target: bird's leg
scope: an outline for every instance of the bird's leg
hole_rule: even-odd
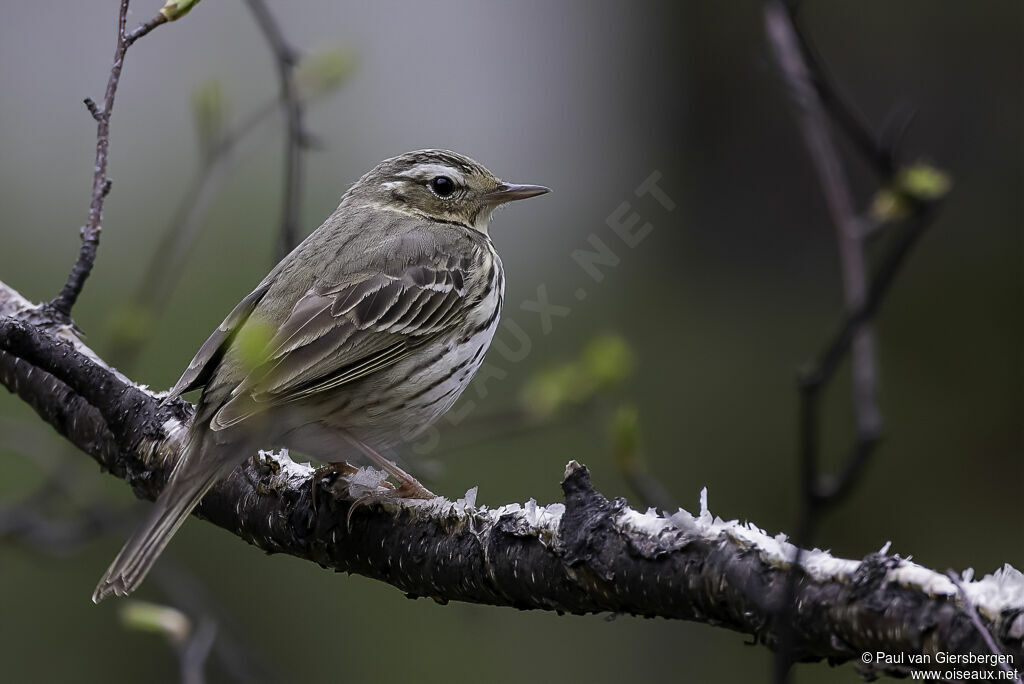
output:
[[[368,445],[347,433],[342,433],[345,438],[349,442],[366,457],[393,477],[399,485],[392,496],[403,498],[432,499],[438,497],[413,477],[392,461],[386,458]]]

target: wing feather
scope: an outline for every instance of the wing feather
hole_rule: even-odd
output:
[[[268,345],[267,361],[247,374],[220,408],[211,423],[213,430],[219,430],[234,425],[266,407],[306,399],[321,392],[332,391],[397,363],[456,323],[466,304],[466,284],[471,266],[468,259],[444,257],[429,265],[415,264],[391,274],[362,274],[340,285],[312,288],[299,299]]]
[[[265,281],[252,292],[240,301],[213,333],[208,338],[200,348],[164,401],[169,401],[186,392],[205,386],[223,357],[239,329],[243,325],[266,294],[270,287],[269,282]]]

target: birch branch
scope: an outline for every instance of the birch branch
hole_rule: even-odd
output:
[[[774,649],[787,619],[794,657],[802,661],[855,662],[864,673],[907,674],[912,654],[989,654],[989,650],[966,608],[972,605],[983,625],[1016,663],[1024,662],[1024,576],[1009,565],[977,581],[965,572],[959,588],[949,577],[892,554],[887,546],[858,560],[840,559],[818,549],[800,552],[792,607],[784,611],[788,575],[798,550],[781,535],[771,536],[754,525],[713,517],[703,496],[696,516],[681,509],[669,515],[633,510],[624,499],[610,500],[594,489],[587,469],[573,460],[566,468],[562,486],[566,501],[542,506],[533,501],[490,507],[477,504],[475,489],[456,501],[440,498],[428,501],[394,499],[356,507],[353,501],[380,490],[383,474],[366,467],[321,483],[316,508],[311,501],[316,469],[281,454],[261,454],[218,484],[194,513],[268,553],[286,553],[338,572],[355,573],[389,583],[410,596],[576,614],[608,612],[695,621],[732,629]],[[98,358],[67,325],[53,322],[45,312],[0,281],[0,381],[105,470],[125,480],[138,497],[152,500],[159,494],[177,457],[193,410],[184,400],[161,406],[161,395],[129,380]],[[864,652],[908,655],[905,663],[861,662]]]

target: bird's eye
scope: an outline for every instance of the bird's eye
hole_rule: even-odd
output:
[[[440,197],[445,198],[450,196],[456,191],[456,184],[452,179],[446,176],[437,176],[429,181],[429,185],[432,191]]]

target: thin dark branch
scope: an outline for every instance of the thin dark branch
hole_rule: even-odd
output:
[[[102,118],[102,114],[94,100],[90,97],[86,97],[83,101],[88,111],[95,121],[101,122]]]
[[[863,115],[849,98],[845,96],[814,43],[798,19],[799,7],[791,4],[789,8],[792,29],[799,45],[799,49],[805,63],[809,80],[822,104],[855,147],[883,182],[890,180],[898,168],[898,161],[896,151],[901,135],[888,140],[880,140],[874,133]]]
[[[107,502],[90,498],[82,501],[83,490],[89,482],[81,463],[65,453],[57,458],[42,456],[53,452],[52,433],[45,433],[46,440],[23,428],[43,425],[10,421],[11,425],[0,424],[3,446],[22,453],[46,473],[46,480],[36,490],[12,503],[0,503],[0,542],[9,542],[51,557],[62,558],[75,554],[107,533],[126,534],[138,523],[136,506],[112,506]],[[227,621],[208,590],[198,578],[169,558],[163,558],[150,577],[169,603],[189,616],[194,623],[218,625],[216,639],[211,646],[221,668],[232,680],[242,682],[277,681],[259,653],[239,639],[224,626]],[[183,650],[178,648],[183,670],[197,672],[196,658],[202,650],[190,651],[187,669]]]
[[[791,20],[782,2],[769,2],[765,10],[766,30],[782,74],[797,106],[801,132],[818,176],[836,234],[839,251],[845,308],[849,313],[861,307],[866,295],[868,278],[861,232],[854,207],[853,197],[840,158],[829,133],[828,121],[811,72],[808,68]],[[880,430],[881,418],[876,403],[877,372],[873,336],[866,320],[861,320],[852,341],[852,363],[853,397],[856,431],[867,441],[875,441]]]
[[[883,255],[871,280],[865,300],[862,305],[847,316],[814,365],[803,373],[800,382],[802,404],[817,402],[823,389],[833,379],[850,348],[859,328],[874,318],[913,249],[932,222],[939,206],[939,201],[907,200],[913,207],[911,217],[887,253]],[[803,483],[811,488],[805,491],[812,501],[812,511],[817,512],[838,504],[849,494],[879,437],[877,433],[859,432],[850,453],[836,475],[831,478],[818,477],[815,469],[811,478]],[[801,434],[807,436],[811,430],[808,421],[817,421],[816,412],[804,411],[801,416]],[[804,453],[804,458],[815,458]],[[815,452],[818,447],[809,445]]]
[[[842,323],[838,330],[821,355],[813,368],[805,372],[802,384],[812,386],[820,386],[832,379],[850,348],[857,329],[877,314],[879,308],[910,253],[933,219],[938,203],[907,199],[914,202],[913,213],[902,233],[895,241],[890,249],[881,259],[867,291],[867,295],[861,306],[851,312]]]
[[[191,637],[183,644],[179,651],[179,663],[182,684],[202,684],[205,680],[205,666],[215,641],[217,633],[217,627],[216,622],[209,618],[202,618]]]
[[[981,619],[958,574],[951,570],[946,573],[959,592],[959,596],[964,605],[964,610],[986,645],[990,653],[1000,659],[998,663],[1002,671],[1013,677],[1012,681],[1021,684],[1021,679],[1016,675],[1017,671],[1012,668],[1003,659],[1005,655],[993,636]]]
[[[157,318],[164,309],[177,283],[185,271],[185,263],[200,235],[204,220],[218,192],[229,177],[233,162],[238,162],[238,148],[277,112],[287,110],[279,96],[241,117],[232,128],[215,136],[210,146],[202,151],[202,161],[189,186],[162,232],[139,285],[127,310],[130,315],[144,316],[148,321]],[[112,340],[111,361],[119,367],[131,367],[149,337],[133,328],[128,335],[117,336]],[[306,93],[301,99],[305,107],[314,103],[319,92]]]
[[[125,518],[125,510],[105,505],[90,506],[76,512],[73,517],[59,518],[48,515],[41,509],[37,497],[52,495],[47,487],[32,494],[31,499],[0,507],[0,539],[7,538],[30,549],[53,556],[65,556],[75,553],[83,546],[112,529],[122,529]]]
[[[233,626],[206,584],[192,572],[169,558],[162,558],[160,563],[154,567],[151,578],[157,585],[168,603],[188,615],[192,622],[202,624],[206,622],[217,626],[216,637],[212,649],[221,670],[233,681],[249,683],[279,681],[282,677],[266,664],[264,655],[235,635]]]
[[[288,43],[278,23],[263,0],[246,0],[273,54],[280,84],[280,99],[285,112],[286,135],[284,150],[284,184],[282,200],[282,215],[275,260],[282,258],[292,250],[298,242],[303,182],[303,158],[306,136],[303,126],[303,107],[295,84],[294,71],[298,61],[297,53]]]
[[[631,491],[639,498],[641,506],[652,508],[661,511],[673,511],[678,507],[664,485],[645,468],[624,470],[623,475]]]
[[[81,229],[82,245],[76,261],[61,292],[50,303],[51,310],[62,320],[70,319],[71,310],[81,292],[94,264],[99,241],[104,201],[110,190],[110,182],[107,173],[111,115],[126,53],[131,44],[169,20],[162,14],[158,14],[129,33],[125,33],[129,0],[122,0],[119,13],[117,37],[114,58],[107,81],[102,110],[89,98],[85,101],[90,113],[97,123],[97,137],[91,199],[86,226]]]
[[[627,404],[618,407],[611,421],[611,441],[613,458],[630,489],[643,507],[669,512],[677,510],[679,506],[665,487],[650,471],[641,443],[638,410]]]
[[[838,504],[854,488],[881,436],[881,415],[877,405],[877,366],[870,324],[905,260],[933,216],[935,203],[907,197],[910,220],[869,281],[863,241],[866,237],[855,212],[852,194],[839,154],[830,137],[826,108],[876,171],[888,183],[893,182],[898,164],[894,150],[880,143],[855,108],[840,95],[822,59],[814,49],[808,37],[796,29],[795,8],[777,0],[768,0],[765,5],[765,30],[784,79],[797,106],[800,129],[814,165],[837,233],[846,312],[843,324],[813,366],[800,376],[800,397],[799,467],[801,499],[795,537],[797,549],[793,567],[801,567],[804,549],[811,545],[817,520],[825,510]],[[820,476],[820,400],[842,362],[851,357],[855,437],[853,446],[833,478]],[[780,611],[784,628],[776,660],[775,681],[785,682],[796,653],[792,640],[797,637],[787,618],[795,611],[797,574],[794,570],[787,579],[787,590]]]
[[[185,270],[185,262],[200,234],[204,219],[216,195],[229,176],[230,163],[239,144],[278,110],[277,99],[255,110],[222,136],[212,148],[203,154],[202,164],[162,232],[155,249],[151,255],[143,278],[135,292],[129,310],[133,314],[145,312],[146,318],[157,318],[164,309],[175,287]],[[113,341],[111,359],[118,367],[131,368],[148,337],[130,337]]]
[[[141,24],[128,34],[124,35],[124,51],[138,40],[148,34],[158,26],[169,21],[168,17],[163,13],[159,13],[148,21]],[[122,33],[125,25],[122,22]],[[123,5],[127,5],[126,1]]]
[[[78,507],[59,518],[48,513],[46,509],[49,505],[64,502],[75,494],[71,485],[82,485],[81,470],[68,463],[61,463],[44,486],[16,503],[0,507],[0,542],[7,541],[53,558],[64,558],[75,554],[100,537],[112,531],[126,535],[138,521],[130,508],[115,508],[104,502],[94,502]],[[164,558],[154,570],[151,579],[174,607],[182,611],[200,624],[221,625],[208,590],[185,569]],[[271,681],[275,679],[256,651],[223,629],[218,629],[212,648],[222,669],[233,681],[246,682]],[[204,664],[201,649],[195,650],[204,640],[188,646],[194,650],[177,649],[183,672],[201,672]],[[198,639],[198,632],[189,643]]]
[[[240,158],[239,149],[245,140],[252,137],[275,113],[286,110],[279,96],[274,98],[249,112],[223,133],[218,128],[214,135],[201,139],[204,144],[197,172],[191,175],[192,180],[164,228],[138,287],[133,292],[133,300],[125,310],[131,318],[126,334],[115,334],[111,342],[110,360],[117,366],[131,368],[148,339],[153,326],[137,326],[139,319],[150,320],[158,319],[185,270],[185,263],[200,235],[206,218],[215,198]],[[310,106],[342,81],[339,77],[317,89],[299,90],[303,105]]]

